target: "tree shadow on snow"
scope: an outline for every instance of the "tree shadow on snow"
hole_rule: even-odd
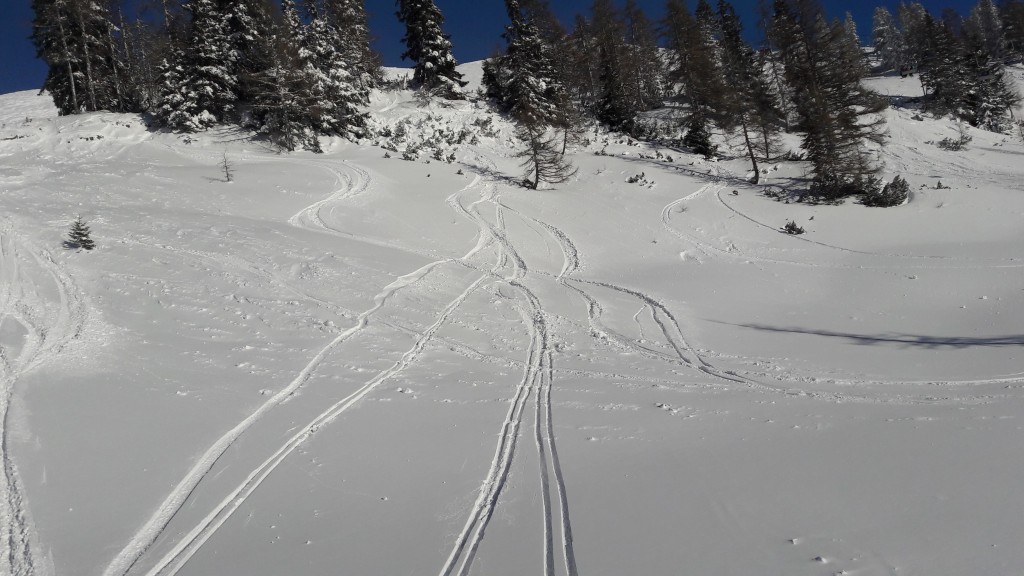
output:
[[[753,324],[732,324],[736,326],[763,331],[813,335],[826,337],[847,339],[854,344],[868,346],[894,344],[907,348],[942,349],[963,349],[977,347],[1001,347],[1024,346],[1024,335],[995,336],[983,337],[939,337],[896,333],[869,335],[837,332],[825,330],[816,330],[792,327],[787,328]]]

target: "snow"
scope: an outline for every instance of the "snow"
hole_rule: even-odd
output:
[[[910,203],[890,209],[779,202],[742,181],[749,167],[741,154],[716,162],[602,133],[571,154],[579,175],[554,190],[521,189],[511,126],[472,102],[422,103],[409,92],[375,93],[371,105],[376,127],[404,128],[405,140],[325,141],[325,155],[277,153],[235,129],[185,136],[149,131],[138,116],[110,114],[58,117],[47,97],[24,92],[0,96],[0,408],[3,419],[0,537],[6,545],[0,574],[135,576],[182,574],[528,574],[1012,574],[1024,567],[1021,439],[1024,403],[1023,336],[1024,143],[1019,136],[974,131],[967,151],[947,152],[933,143],[957,133],[952,122],[898,107],[886,112],[891,140],[881,153],[887,179],[900,174],[912,185]],[[478,139],[449,147],[457,162],[386,158],[379,144],[418,144],[465,128]],[[65,250],[61,241],[79,213],[92,228],[96,251]],[[765,166],[767,186],[791,187],[807,166],[791,162]],[[872,78],[878,91],[905,100],[920,94],[916,79]],[[807,229],[800,237],[779,232],[789,219]],[[219,166],[226,154],[235,171],[229,184]],[[476,63],[459,67],[468,79],[481,77]]]

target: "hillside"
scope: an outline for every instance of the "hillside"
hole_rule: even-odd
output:
[[[107,114],[58,117],[48,97],[24,92],[0,96],[0,412],[3,418],[0,536],[7,550],[0,573],[38,576],[335,575],[882,575],[1017,574],[1024,565],[1021,443],[1024,438],[1024,254],[1024,140],[976,130],[966,151],[947,152],[934,143],[958,133],[952,123],[900,107],[886,111],[891,139],[881,154],[886,180],[899,173],[912,185],[909,203],[888,209],[775,201],[746,183],[743,155],[716,162],[594,131],[571,155],[579,174],[554,190],[521,188],[511,125],[473,102],[422,105],[408,92],[375,93],[371,108],[380,137],[360,143],[330,141],[324,154],[279,154],[235,129],[188,136],[149,131],[138,116]],[[789,162],[769,165],[763,183],[776,189],[797,187],[807,166]],[[77,214],[91,225],[96,251],[66,250],[61,243]],[[875,78],[872,86],[897,100],[921,93],[916,79]],[[778,231],[790,219],[807,229],[800,237]],[[401,159],[409,144],[425,143],[417,160]]]

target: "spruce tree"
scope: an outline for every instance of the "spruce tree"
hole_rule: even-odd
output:
[[[237,94],[238,78],[233,74],[232,56],[227,25],[214,0],[189,0],[186,8],[192,17],[187,49],[177,48],[163,68],[161,83],[161,101],[156,113],[166,126],[178,131],[187,132],[201,131],[231,119],[238,98]]]
[[[257,88],[254,84],[254,78],[269,68],[273,60],[275,25],[273,18],[273,6],[266,0],[218,0],[217,12],[223,15],[228,55],[228,74],[236,79],[236,94],[239,102],[250,102],[254,99]]]
[[[879,6],[875,10],[873,18],[873,32],[872,37],[876,53],[884,69],[892,69],[903,73],[907,71],[905,67],[907,62],[906,54],[907,50],[902,32],[897,25],[891,12],[883,6]]]
[[[461,75],[456,69],[457,64],[452,54],[452,47],[449,36],[443,33],[443,16],[432,0],[397,0],[399,8],[397,15],[400,21],[405,24],[406,32],[403,41],[408,49],[402,54],[402,59],[410,59],[414,64],[413,84],[417,87],[448,99],[461,99],[465,97],[462,90],[466,84]]]
[[[705,126],[716,119],[716,111],[722,107],[721,99],[726,92],[722,79],[716,34],[717,19],[706,2],[699,4],[701,15],[699,19],[688,12],[682,0],[668,0],[665,24],[665,34],[672,61],[669,79],[679,87],[679,95],[689,107],[690,116],[699,116],[697,123]],[[693,119],[687,119],[687,125],[693,124]]]
[[[91,250],[95,248],[95,242],[90,238],[91,230],[79,215],[72,224],[68,235],[68,239],[64,244],[69,248],[79,248],[87,250]]]
[[[300,36],[303,52],[300,59],[302,66],[308,70],[312,92],[309,97],[318,104],[319,115],[311,124],[311,129],[322,134],[349,137],[361,137],[365,132],[367,115],[359,109],[369,103],[368,82],[362,76],[359,60],[348,60],[344,51],[345,44],[342,34],[324,15],[314,12],[310,22]],[[359,52],[349,51],[349,57],[356,56]]]
[[[38,56],[48,65],[48,73],[43,87],[50,93],[60,114],[73,114],[85,111],[111,110],[118,111],[126,109],[125,101],[119,91],[124,85],[117,81],[120,63],[115,59],[113,26],[109,12],[102,3],[86,0],[33,0],[32,6],[35,14],[32,37]]]
[[[381,56],[371,48],[367,14],[364,0],[324,0],[323,16],[336,30],[341,31],[340,44],[337,49],[341,54],[342,59],[347,63],[354,76],[354,84],[360,90],[368,90],[379,85],[383,77],[381,66]]]
[[[489,61],[485,82],[488,92],[498,100],[499,105],[509,113],[516,122],[533,125],[550,126],[565,126],[567,115],[567,97],[553,55],[554,48],[545,41],[538,19],[539,14],[532,7],[524,9],[519,0],[505,0],[506,8],[511,22],[503,35],[508,44],[505,53]]]

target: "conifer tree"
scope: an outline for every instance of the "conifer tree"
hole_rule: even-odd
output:
[[[383,77],[381,66],[381,56],[371,48],[368,21],[364,0],[325,0],[322,15],[335,29],[341,32],[340,44],[337,49],[341,54],[342,59],[347,62],[354,76],[354,82],[359,90],[367,90],[378,86]]]
[[[528,187],[535,190],[543,183],[558,184],[568,181],[577,173],[561,152],[555,138],[549,135],[546,127],[536,124],[519,123],[517,127],[517,137],[525,143],[525,148],[515,156],[523,159],[521,166],[525,169],[524,184]]]
[[[1002,0],[999,6],[1000,17],[1006,43],[1007,57],[1019,60],[1024,56],[1024,0]]]
[[[965,24],[967,34],[974,36],[976,40],[980,40],[983,47],[989,59],[1002,61],[1006,58],[1007,46],[1000,13],[993,0],[979,0],[972,10],[968,19]]]
[[[91,232],[89,227],[79,215],[72,224],[68,235],[68,239],[64,244],[69,248],[79,248],[87,250],[91,250],[95,248],[95,243],[90,236]]]
[[[517,123],[545,126],[565,126],[567,97],[553,57],[553,47],[545,41],[540,24],[536,5],[524,7],[518,0],[504,0],[510,21],[503,36],[508,43],[505,53],[488,62],[488,73],[484,76],[488,91]]]
[[[178,131],[189,132],[200,131],[230,119],[238,99],[237,91],[238,79],[233,73],[232,57],[227,25],[214,0],[189,0],[186,9],[191,16],[187,50],[177,47],[164,67],[161,82],[161,101],[156,114],[168,127]]]
[[[102,3],[85,0],[33,0],[32,6],[35,14],[32,37],[38,55],[48,66],[48,73],[43,87],[50,93],[59,112],[66,115],[87,111],[109,110],[116,111],[125,109],[124,101],[118,91],[124,85],[117,81],[119,64],[115,59],[111,15]]]
[[[449,36],[443,33],[443,16],[432,0],[397,0],[399,8],[397,14],[400,21],[405,24],[406,32],[403,41],[407,48],[401,58],[414,61],[413,84],[417,87],[449,99],[461,99],[465,97],[462,91],[466,83],[456,68],[457,63],[452,54],[452,48]]]
[[[882,143],[884,120],[874,115],[886,106],[878,95],[864,87],[861,81],[866,72],[860,49],[852,44],[849,33],[840,21],[827,24],[816,0],[776,0],[773,37],[786,65],[786,77],[789,85],[801,87],[796,93],[795,103],[799,116],[798,130],[803,133],[802,144],[812,165],[814,176],[810,192],[821,198],[832,200],[873,189],[877,170],[865,145],[869,141]]]
[[[273,17],[273,6],[266,0],[218,0],[218,13],[223,14],[228,54],[228,72],[237,82],[236,96],[240,102],[251,102],[255,97],[255,92],[258,88],[254,84],[254,78],[272,65],[275,31]]]
[[[315,102],[319,115],[311,121],[310,128],[318,133],[351,137],[360,137],[365,133],[367,115],[359,109],[369,103],[368,83],[361,73],[358,50],[349,50],[348,54],[353,60],[346,59],[345,44],[342,34],[325,16],[314,11],[310,22],[300,34],[300,43],[303,49],[299,61],[308,74],[311,90],[310,99]]]
[[[879,6],[875,10],[873,17],[873,32],[872,37],[875,50],[884,68],[891,69],[905,73],[907,60],[906,55],[907,50],[902,32],[897,25],[891,12],[883,6]]]
[[[330,105],[325,90],[325,77],[316,66],[317,52],[309,49],[310,41],[309,29],[303,24],[294,0],[281,0],[282,22],[276,39],[273,63],[257,80],[261,85],[253,108],[259,120],[259,132],[266,135],[273,144],[289,152],[300,147],[316,152],[321,151],[318,135],[331,129]]]
[[[627,88],[633,108],[639,111],[649,110],[661,105],[665,94],[665,84],[664,71],[659,54],[656,35],[650,21],[635,0],[627,0],[623,10],[623,15],[625,22],[625,65]]]
[[[714,13],[707,13],[710,7],[704,2],[701,6],[701,15],[699,19],[689,13],[682,0],[668,0],[665,24],[667,46],[673,61],[669,79],[679,87],[681,99],[689,106],[690,115],[699,117],[696,123],[692,118],[686,121],[688,126],[701,125],[705,127],[715,119],[716,110],[720,109],[720,99],[725,91],[722,81],[715,28],[717,23]]]
[[[761,62],[757,58],[753,50],[743,39],[741,22],[732,5],[725,0],[719,0],[718,9],[722,62],[721,66],[725,85],[730,87],[721,100],[720,123],[725,129],[739,129],[752,166],[754,184],[759,183],[760,173],[757,156],[766,158],[770,155],[779,130],[781,114],[770,88],[770,81]]]

